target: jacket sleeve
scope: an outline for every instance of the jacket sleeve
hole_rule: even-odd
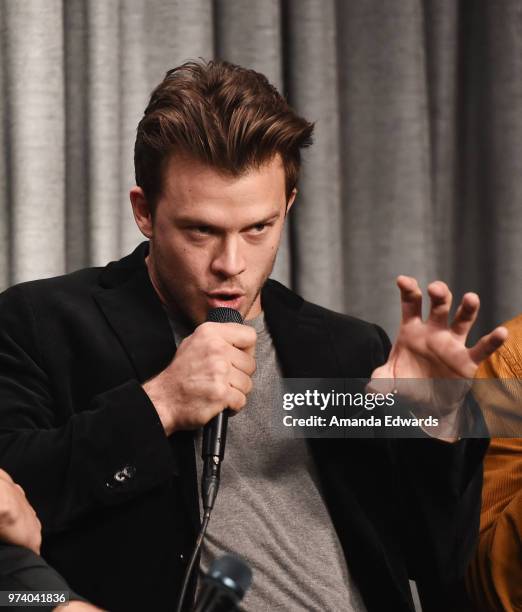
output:
[[[164,482],[176,471],[173,454],[156,412],[138,381],[131,379],[94,397],[87,409],[67,415],[60,414],[54,391],[43,361],[35,317],[22,289],[18,285],[0,295],[0,464],[25,490],[42,523],[45,533],[67,529],[78,518],[88,512],[127,501]]]
[[[422,432],[421,436],[413,439],[400,438],[390,441],[400,492],[399,500],[401,529],[410,578],[429,590],[431,585],[450,585],[462,579],[476,544],[479,526],[482,478],[482,461],[490,440],[484,437],[462,439],[452,444],[432,438]],[[469,395],[466,404],[466,409],[470,411],[477,436],[483,436],[487,430],[478,407]],[[377,355],[377,366],[385,361],[390,349],[390,342],[383,330],[379,329],[383,347],[381,356]]]
[[[38,591],[65,592],[68,600],[87,601],[74,592],[69,586],[63,577],[51,567],[46,562],[41,556],[26,548],[0,542],[0,591]],[[20,610],[20,604],[16,606],[2,606],[2,610]],[[40,610],[52,611],[58,606],[38,606]]]

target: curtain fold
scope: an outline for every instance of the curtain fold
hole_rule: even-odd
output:
[[[291,213],[293,244],[292,278],[295,289],[306,298],[315,301],[320,294],[323,305],[336,310],[344,310],[343,221],[343,203],[341,199],[342,173],[341,169],[340,108],[338,77],[336,9],[334,0],[319,3],[312,0],[287,2],[287,11],[285,16],[286,34],[286,90],[297,111],[315,122],[314,145],[305,151],[303,157],[303,168],[298,197]]]
[[[87,265],[101,265],[128,252],[141,239],[132,217],[127,191],[133,184],[133,150],[135,131],[151,91],[167,70],[189,59],[217,57],[259,70],[286,95],[297,111],[316,123],[315,144],[305,152],[299,190],[276,265],[275,276],[312,301],[377,322],[392,332],[399,319],[399,296],[393,279],[400,273],[415,275],[423,287],[436,276],[448,281],[457,301],[467,289],[480,292],[483,306],[476,334],[522,310],[521,234],[522,221],[522,6],[518,0],[404,0],[390,4],[375,0],[260,0],[254,3],[237,0],[0,0],[0,104],[3,120],[0,127],[0,285],[64,273]]]
[[[2,208],[7,208],[9,217],[7,282],[62,272],[64,265],[64,220],[65,216],[64,163],[64,84],[62,67],[64,59],[62,31],[62,5],[60,0],[22,0],[4,4],[2,18],[2,66],[4,90],[2,100],[6,146],[5,150],[6,188]]]
[[[344,207],[345,300],[352,305],[351,311],[358,316],[381,321],[386,329],[395,329],[399,315],[399,308],[382,310],[383,304],[397,306],[397,290],[394,279],[400,273],[416,277],[423,286],[433,276],[432,240],[433,236],[432,209],[430,205],[430,161],[423,16],[419,3],[413,0],[395,3],[392,14],[387,3],[371,0],[360,3],[338,3],[339,43],[340,111],[342,139],[342,196]]]

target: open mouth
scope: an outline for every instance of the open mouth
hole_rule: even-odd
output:
[[[227,307],[235,309],[239,309],[244,298],[244,294],[238,293],[214,293],[208,295],[208,300],[210,307],[216,308],[219,307]]]
[[[240,294],[214,294],[210,297],[226,301],[232,301],[240,297]]]

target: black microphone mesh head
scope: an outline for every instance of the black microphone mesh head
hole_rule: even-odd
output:
[[[210,322],[224,323],[231,322],[243,324],[243,319],[240,313],[236,310],[231,308],[225,307],[220,307],[209,310],[207,317],[207,321]]]
[[[225,555],[212,562],[207,575],[214,580],[220,583],[227,588],[232,590],[241,600],[252,583],[252,571],[248,565],[240,558],[230,555]]]

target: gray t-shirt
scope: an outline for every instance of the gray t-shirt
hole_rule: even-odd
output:
[[[201,566],[205,572],[213,559],[228,552],[244,558],[253,570],[253,582],[241,605],[247,612],[276,611],[364,612],[365,608],[358,590],[348,572],[342,549],[320,491],[307,445],[303,439],[284,439],[272,429],[272,408],[278,396],[277,391],[281,373],[273,343],[262,314],[247,323],[255,328],[257,333],[256,356],[257,369],[253,377],[253,389],[243,410],[229,420],[225,458],[221,470],[221,483],[202,551]],[[171,320],[177,345],[187,335],[187,331]],[[201,431],[197,437],[198,483],[201,478]]]

